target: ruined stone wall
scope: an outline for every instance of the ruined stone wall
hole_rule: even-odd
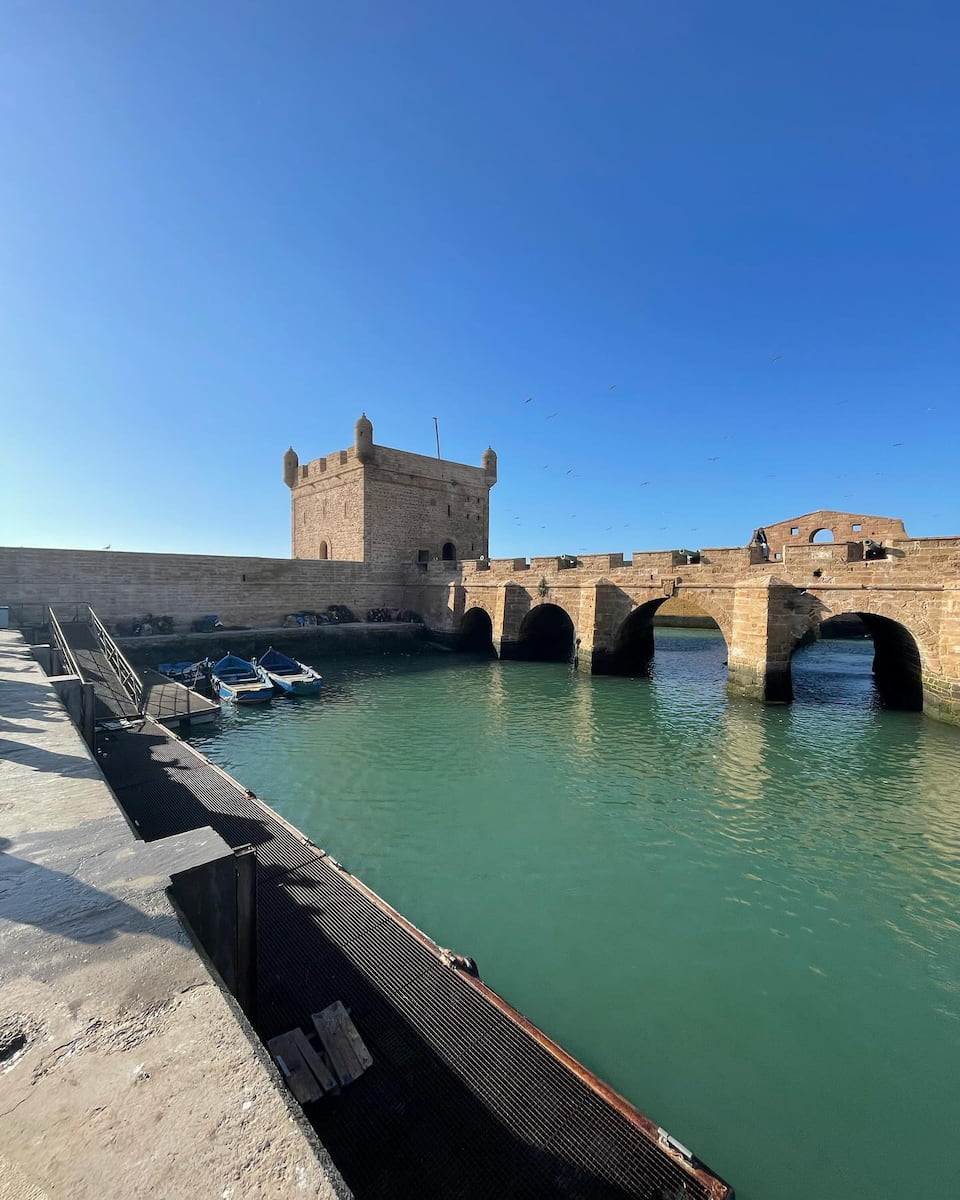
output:
[[[901,519],[827,510],[819,511],[763,527],[772,551],[781,552],[787,547],[811,543],[814,535],[821,530],[831,530],[835,542],[871,540],[886,542],[895,538],[906,538],[906,532]]]
[[[385,606],[418,610],[421,598],[415,579],[408,582],[397,568],[350,562],[22,548],[0,548],[0,604],[10,604],[12,620],[18,620],[20,607],[26,606],[25,622],[34,624],[42,605],[51,605],[62,619],[72,619],[75,611],[88,603],[108,623],[142,618],[145,613],[172,616],[181,631],[202,615],[217,614],[226,625],[266,626],[279,624],[287,613],[302,610],[322,610],[331,604],[345,604],[362,618],[369,608]]]

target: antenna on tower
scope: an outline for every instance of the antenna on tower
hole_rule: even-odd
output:
[[[437,451],[437,457],[439,461],[441,458],[440,445],[438,421],[438,418],[434,415],[433,420],[435,427],[435,431]]]

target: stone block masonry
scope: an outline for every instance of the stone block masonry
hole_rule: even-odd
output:
[[[206,614],[217,614],[225,625],[278,626],[288,612],[325,609],[329,604],[344,604],[362,617],[369,608],[382,606],[416,610],[421,595],[416,578],[387,565],[325,561],[24,548],[0,548],[0,604],[10,605],[12,620],[40,625],[44,605],[52,606],[62,619],[72,619],[74,611],[88,604],[109,624],[141,618],[147,613],[172,616],[179,632],[188,631],[193,621]]]
[[[296,558],[333,559],[388,564],[479,558],[488,554],[489,522],[489,492],[497,477],[497,455],[488,447],[479,467],[406,452],[374,444],[372,423],[364,415],[356,422],[354,446],[302,465],[292,447],[284,454],[283,477],[291,491],[292,554]]]

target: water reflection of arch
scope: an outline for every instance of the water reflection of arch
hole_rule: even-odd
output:
[[[724,793],[733,804],[762,799],[766,788],[773,782],[773,773],[770,766],[767,742],[769,710],[750,701],[730,698],[718,724],[718,735],[715,740],[717,774],[723,782]]]
[[[811,604],[812,626],[818,628],[828,618],[856,616],[873,640],[874,655],[872,668],[878,695],[882,706],[911,711],[922,711],[924,699],[923,676],[940,674],[938,638],[922,612],[906,615],[896,597],[882,592],[855,592],[807,589]],[[797,639],[791,649],[791,658],[810,641],[810,630],[805,630]]]

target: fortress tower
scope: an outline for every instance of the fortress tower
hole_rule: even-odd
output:
[[[364,413],[356,423],[354,446],[302,465],[291,447],[283,457],[283,479],[291,491],[291,550],[293,558],[321,558],[382,563],[423,562],[435,559],[474,559],[488,553],[489,515],[489,490],[497,481],[497,458],[492,448],[484,452],[480,468],[375,445],[372,424]]]

